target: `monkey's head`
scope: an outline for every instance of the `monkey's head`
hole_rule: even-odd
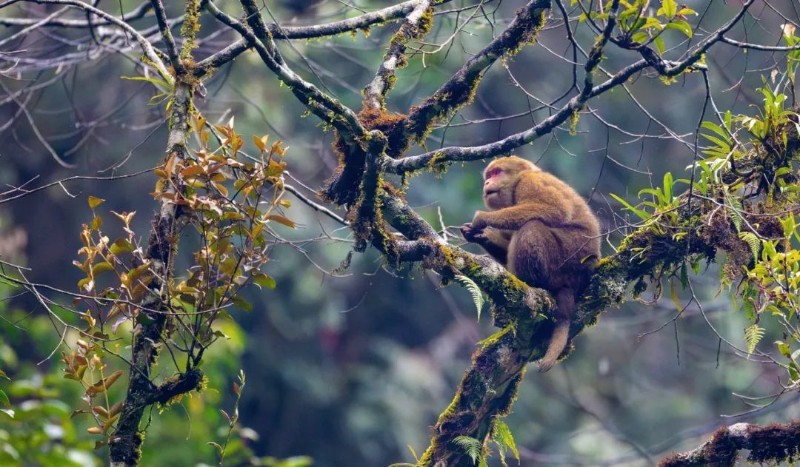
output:
[[[528,171],[542,171],[535,164],[519,157],[515,156],[510,156],[496,159],[489,164],[484,171],[483,175],[484,179],[483,198],[486,207],[491,210],[496,210],[505,208],[515,204],[514,196],[514,192],[521,173]]]

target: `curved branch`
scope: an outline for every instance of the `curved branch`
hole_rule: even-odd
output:
[[[177,70],[181,68],[178,51],[170,26],[163,3],[159,0],[151,0],[151,3],[154,9],[159,29],[165,44],[166,44],[167,54],[172,64],[173,69]]]

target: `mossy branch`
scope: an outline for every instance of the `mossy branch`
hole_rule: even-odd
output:
[[[286,64],[276,46],[270,30],[263,21],[259,9],[252,0],[242,0],[241,4],[247,16],[247,25],[221,11],[212,2],[208,2],[206,7],[217,20],[235,30],[246,40],[248,45],[254,48],[265,65],[288,87],[298,100],[316,116],[345,134],[354,135],[355,139],[365,139],[366,131],[361,125],[355,113],[336,99],[326,94],[312,84],[304,80],[298,75]]]
[[[462,435],[482,440],[489,432],[495,416],[509,412],[527,364],[541,357],[545,351],[552,324],[545,318],[554,310],[554,301],[547,292],[529,287],[486,256],[473,255],[444,243],[422,219],[410,213],[400,200],[384,205],[386,220],[409,240],[399,242],[402,261],[420,261],[447,279],[461,273],[475,281],[493,302],[495,325],[502,329],[482,342],[460,384],[452,402],[435,424],[430,446],[420,461],[420,466],[445,465],[472,465],[468,456],[451,442]],[[571,338],[596,322],[600,313],[623,302],[630,284],[643,284],[649,278],[659,278],[676,272],[687,262],[713,261],[721,249],[734,261],[744,253],[749,260],[749,247],[739,236],[731,217],[719,214],[726,195],[720,194],[720,199],[687,193],[680,196],[669,216],[656,212],[651,220],[623,239],[618,251],[599,262],[590,285],[581,298],[570,331]],[[751,214],[743,211],[739,214],[751,225],[758,225],[757,235],[770,238],[781,226],[763,213]],[[796,202],[774,206],[782,212],[800,210]],[[790,139],[797,140],[797,134],[790,132]]]
[[[174,267],[174,257],[177,247],[177,235],[180,213],[177,205],[167,198],[163,198],[159,212],[154,217],[145,256],[149,262],[153,280],[148,287],[149,291],[142,300],[140,311],[142,317],[134,330],[128,390],[116,429],[109,441],[111,466],[137,466],[141,455],[140,447],[144,439],[139,427],[145,408],[157,401],[159,392],[152,382],[151,370],[157,361],[169,319],[169,306],[165,301],[166,289]],[[180,161],[188,157],[187,141],[192,104],[193,86],[178,78],[174,91],[170,111],[170,130],[167,143],[167,157]],[[181,181],[177,181],[165,190],[176,192],[182,189]]]
[[[800,422],[795,421],[787,424],[771,424],[762,426],[740,423],[718,429],[705,444],[689,452],[673,454],[662,461],[659,467],[683,467],[706,466],[710,465],[724,467],[738,465],[737,461],[740,451],[749,451],[747,462],[761,465],[765,463],[770,464],[791,464],[800,458]]]
[[[405,66],[407,62],[405,55],[408,42],[412,40],[420,40],[430,29],[432,24],[433,12],[431,0],[417,0],[413,9],[409,12],[398,31],[391,40],[389,48],[384,57],[378,71],[372,81],[364,90],[365,106],[374,109],[382,109],[384,105],[384,98],[394,85],[396,70]]]
[[[309,39],[336,36],[349,33],[353,34],[359,31],[368,32],[371,27],[383,25],[399,19],[404,19],[417,8],[421,0],[409,0],[401,3],[343,20],[327,23],[304,26],[290,26],[286,27],[273,23],[266,24],[267,28],[275,40]],[[198,63],[197,74],[204,75],[211,69],[217,68],[231,61],[251,47],[246,39],[241,39],[222,50],[210,56]],[[450,0],[440,0],[438,1],[425,2],[434,5],[449,3]]]
[[[550,9],[550,0],[532,0],[518,11],[508,27],[485,47],[471,58],[445,83],[437,91],[409,113],[406,129],[409,139],[422,140],[431,129],[434,122],[456,111],[472,101],[476,88],[489,68],[498,60],[516,54],[524,45],[533,43],[537,35],[544,25],[546,12]]]
[[[646,47],[637,49],[643,58],[627,65],[607,77],[602,83],[594,85],[593,73],[600,63],[603,49],[608,41],[612,39],[614,22],[612,16],[590,52],[584,67],[584,87],[566,103],[547,118],[530,128],[490,143],[474,146],[452,146],[401,159],[386,161],[386,173],[406,174],[421,170],[434,164],[438,165],[483,159],[509,154],[514,150],[535,141],[571,119],[576,113],[581,111],[589,100],[616,88],[644,70],[651,69],[663,77],[672,78],[693,69],[704,68],[701,64],[704,55],[715,43],[726,42],[724,34],[740,22],[755,0],[746,0],[734,17],[687,51],[679,61],[664,60],[654,51]],[[433,118],[438,118],[446,108],[457,110],[458,106],[449,105],[438,110],[439,100],[449,104],[453,93],[442,93],[447,88],[465,81],[460,77],[473,61],[479,57],[480,53],[469,62],[439,91],[409,115],[407,127],[411,134],[422,135],[427,131]],[[460,86],[459,90],[463,91],[474,88]],[[491,43],[484,51],[490,48]]]

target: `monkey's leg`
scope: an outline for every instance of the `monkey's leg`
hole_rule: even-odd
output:
[[[551,369],[555,364],[566,347],[568,343],[570,323],[570,318],[575,308],[575,300],[574,291],[570,288],[561,288],[556,295],[557,308],[556,313],[556,324],[545,354],[537,363],[537,370],[540,372],[545,372]]]
[[[486,252],[490,254],[496,261],[505,266],[508,260],[507,255],[510,241],[508,237],[498,230],[493,228],[486,228],[483,232],[483,240],[479,242]]]
[[[507,252],[509,247],[510,235],[493,228],[486,228],[479,230],[473,228],[472,224],[468,223],[462,225],[460,229],[463,236],[467,241],[478,244],[497,261],[504,266],[507,264]]]

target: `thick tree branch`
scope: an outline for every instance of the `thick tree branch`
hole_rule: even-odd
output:
[[[148,287],[149,291],[143,300],[141,312],[147,316],[147,320],[141,320],[134,330],[129,387],[116,430],[109,441],[112,467],[138,465],[143,437],[139,430],[139,425],[146,407],[152,403],[158,392],[151,379],[151,369],[158,356],[168,318],[169,306],[164,301],[168,279],[172,273],[178,226],[178,206],[168,198],[162,198],[160,211],[154,216],[145,259],[150,262],[150,273],[153,279]],[[188,138],[189,120],[193,90],[190,85],[178,81],[175,89],[171,114],[171,126],[167,147],[167,157],[181,161],[189,155],[186,145]],[[167,189],[177,193],[177,188],[172,186]],[[147,308],[158,312],[147,312]]]
[[[747,462],[761,465],[765,463],[769,464],[794,463],[800,456],[800,422],[795,421],[787,424],[773,424],[762,426],[740,423],[721,428],[712,435],[711,439],[699,447],[689,452],[673,454],[662,461],[659,467],[683,467],[710,466],[725,467],[738,465],[737,461],[740,451],[749,451]]]

